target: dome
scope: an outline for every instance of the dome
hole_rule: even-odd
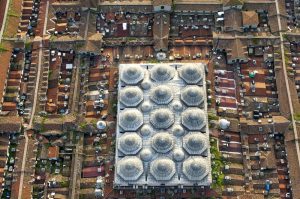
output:
[[[183,127],[180,125],[176,125],[172,128],[172,132],[174,136],[183,136],[185,132],[184,131]]]
[[[180,77],[188,84],[197,84],[201,81],[203,81],[203,71],[201,67],[197,65],[185,65],[180,68],[179,73]]]
[[[175,168],[175,164],[171,159],[167,158],[158,158],[151,163],[150,168],[150,172],[156,180],[162,181],[166,180],[166,181],[171,179],[174,175],[176,170]]]
[[[189,109],[188,109],[183,112],[182,113],[182,124],[188,129],[192,131],[202,130],[201,129],[206,126],[205,121],[205,116],[204,112],[200,109],[196,108],[191,108]]]
[[[174,111],[181,111],[183,108],[183,106],[180,101],[176,101],[172,103],[172,107]]]
[[[117,165],[117,174],[123,179],[129,181],[134,181],[136,180],[142,175],[143,171],[143,166],[142,161],[139,159],[140,158],[127,156],[120,160]]]
[[[201,105],[204,101],[204,96],[203,89],[202,89],[198,86],[188,86],[182,91],[181,96],[181,100],[188,106],[197,106]]]
[[[153,131],[152,127],[151,126],[147,124],[148,125],[143,125],[140,130],[140,134],[143,136],[145,136],[145,137],[150,135]]]
[[[188,153],[192,155],[201,154],[207,149],[208,149],[208,144],[207,137],[203,134],[200,132],[196,132],[194,133],[190,133],[184,136],[183,139],[183,147]]]
[[[150,95],[151,100],[158,104],[167,104],[171,102],[173,98],[173,95],[171,90],[168,86],[162,85],[160,85],[151,90]]]
[[[143,99],[143,93],[141,89],[137,87],[133,87],[134,86],[130,87],[126,87],[120,91],[120,102],[124,104],[125,106],[130,107],[134,107],[138,105]]]
[[[122,128],[123,130],[128,131],[136,131],[143,123],[143,116],[141,112],[136,109],[126,109],[120,113],[119,120],[119,124]]]
[[[225,130],[229,128],[230,124],[230,122],[228,120],[224,119],[220,119],[219,122],[220,128],[223,130]]]
[[[203,180],[203,178],[209,174],[209,166],[206,159],[201,157],[190,157],[190,158],[184,161],[183,164],[183,172],[188,179],[192,181],[199,181]]]
[[[176,148],[178,149],[174,149],[173,154],[173,159],[178,162],[183,161],[185,157],[185,155],[182,149]]]
[[[97,129],[102,130],[106,128],[106,126],[107,126],[105,121],[99,120],[96,125],[97,127]]]
[[[144,112],[148,112],[151,111],[152,107],[152,104],[150,102],[146,101],[144,102],[143,102],[141,106],[141,110]]]
[[[142,89],[146,90],[150,89],[152,85],[151,81],[147,80],[144,80],[141,84]]]
[[[173,147],[174,141],[172,137],[169,133],[158,133],[154,135],[151,140],[152,146],[157,152],[162,153],[166,153],[172,149]]]
[[[160,108],[162,109],[157,109],[152,112],[150,116],[150,121],[152,125],[156,128],[161,129],[166,129],[170,127],[174,122],[174,118],[175,119],[173,114],[170,110],[165,108]]]
[[[132,155],[137,153],[142,147],[142,139],[138,134],[134,133],[126,133],[120,137],[119,140],[118,144],[118,148],[121,152],[125,154],[129,154]]]
[[[136,65],[131,65],[133,66],[124,67],[121,74],[121,80],[125,82],[126,84],[130,84],[130,85],[139,83],[144,77],[144,73],[142,68]]]
[[[169,66],[165,65],[155,65],[150,71],[150,75],[153,80],[157,82],[168,81],[172,79],[174,77],[175,73],[175,69]]]
[[[153,156],[153,155],[152,151],[148,148],[144,149],[140,152],[140,157],[143,161],[147,162],[152,160]]]

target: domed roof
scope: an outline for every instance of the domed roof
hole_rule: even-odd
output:
[[[196,84],[203,80],[203,72],[202,68],[196,65],[185,65],[180,68],[179,73],[180,77],[188,84]]]
[[[219,122],[220,128],[223,130],[225,130],[229,128],[230,124],[230,122],[228,120],[224,119],[220,119]]]
[[[97,127],[97,129],[102,130],[106,128],[106,126],[107,126],[105,121],[101,120],[99,120],[96,125]]]
[[[182,149],[178,148],[177,148],[173,150],[173,157],[175,161],[179,162],[184,160],[185,155]]]
[[[141,110],[144,112],[149,112],[152,108],[152,104],[148,101],[144,101],[146,102],[143,102],[141,106]]]
[[[138,134],[134,133],[126,133],[120,137],[119,140],[118,145],[118,149],[124,153],[125,154],[136,154],[142,147],[142,139]]]
[[[134,86],[129,86],[131,87],[126,87],[120,91],[120,100],[125,106],[130,107],[134,107],[138,105],[143,99],[143,94],[142,90],[138,87]]]
[[[165,108],[160,108],[162,109],[157,109],[152,112],[150,116],[150,121],[152,125],[156,128],[161,129],[166,129],[170,127],[174,122],[174,116],[172,112],[169,109]]]
[[[158,158],[151,163],[150,168],[150,172],[156,180],[162,181],[169,180],[174,176],[176,170],[175,168],[175,164],[171,159],[167,158]]]
[[[165,85],[160,85],[151,90],[150,95],[151,100],[158,104],[167,104],[171,102],[173,98],[173,94],[172,93],[171,88]]]
[[[183,139],[183,147],[189,154],[193,155],[198,154],[202,154],[207,148],[208,150],[208,144],[207,137],[200,132],[193,132],[195,133],[190,133],[184,136]]]
[[[201,105],[204,101],[204,96],[203,89],[202,89],[198,86],[188,86],[182,91],[181,96],[181,100],[188,106],[197,106]]]
[[[152,146],[157,152],[162,153],[166,153],[172,149],[173,147],[174,141],[172,137],[169,133],[164,133],[158,133],[153,136],[151,140]]]
[[[201,130],[204,126],[205,128],[205,116],[204,112],[200,109],[196,108],[191,108],[189,109],[188,109],[183,112],[182,113],[182,124],[187,128],[192,131],[194,131]]]
[[[123,130],[128,131],[136,131],[143,123],[143,116],[141,112],[139,110],[135,109],[125,109],[120,113],[119,120],[119,124],[122,128]]]
[[[144,72],[142,68],[140,66],[136,65],[131,65],[133,66],[124,67],[121,73],[121,80],[128,84],[136,84],[140,82],[144,77]]]
[[[171,80],[174,77],[175,73],[175,69],[169,66],[165,65],[155,65],[150,71],[150,75],[153,80],[159,82]]]
[[[139,158],[131,156],[127,156],[120,160],[117,165],[117,174],[122,178],[125,180],[134,181],[136,180],[142,175],[143,171],[143,166],[142,162]]]
[[[148,148],[144,148],[146,149],[142,149],[142,151],[140,153],[140,157],[143,161],[147,162],[152,160],[153,156],[153,155],[152,151]]]
[[[146,90],[150,89],[152,85],[151,81],[147,79],[148,80],[144,80],[141,84],[142,89]]]
[[[208,175],[209,171],[209,166],[206,161],[205,158],[199,157],[191,157],[189,158],[183,162],[183,172],[188,179],[192,181],[201,181],[204,177]]]
[[[183,106],[181,102],[179,101],[175,101],[172,103],[172,107],[174,111],[181,111],[183,108]]]
[[[183,127],[180,125],[174,125],[172,129],[172,132],[174,136],[183,136],[185,132],[184,131]]]
[[[145,136],[145,137],[150,135],[153,131],[152,127],[150,125],[146,124],[142,126],[140,130],[140,134],[143,136]]]

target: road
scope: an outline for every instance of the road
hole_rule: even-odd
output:
[[[35,113],[38,96],[38,87],[40,79],[40,76],[42,64],[43,49],[42,48],[43,44],[42,37],[40,41],[39,56],[39,60],[37,70],[38,68],[36,81],[35,86],[36,84],[34,95],[32,110],[32,112],[30,116],[30,121],[28,126],[27,129],[31,129],[32,127],[34,117]],[[23,184],[24,178],[24,174],[26,163],[26,159],[28,147],[28,136],[26,132],[24,133],[25,139],[25,143],[23,157],[22,162],[22,166],[20,178],[20,183],[18,195],[18,199],[22,199]]]
[[[292,102],[291,97],[290,89],[289,84],[287,73],[286,65],[284,59],[285,61],[284,43],[282,31],[281,21],[279,8],[279,4],[278,0],[276,0],[276,8],[278,24],[279,28],[280,40],[280,44],[282,59],[283,69],[282,69],[284,73],[285,83],[288,96],[288,101],[290,109],[291,116],[293,129],[294,137],[295,138],[296,150],[298,161],[298,165],[300,169],[300,151],[298,139],[299,139],[298,137],[296,125],[294,117],[294,111]]]

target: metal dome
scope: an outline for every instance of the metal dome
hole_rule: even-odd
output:
[[[157,152],[162,153],[166,153],[172,149],[174,144],[174,141],[172,137],[169,133],[164,133],[158,133],[153,136],[151,140],[152,146]]]
[[[158,82],[167,81],[171,80],[174,76],[175,74],[175,69],[172,67],[165,65],[155,65],[150,71],[150,75],[153,80]]]
[[[144,101],[146,102],[143,102],[141,106],[141,110],[144,112],[148,112],[151,111],[152,107],[152,104],[148,101]]]
[[[153,155],[152,151],[148,148],[143,149],[140,153],[140,157],[143,161],[147,162],[152,160],[153,156]]]
[[[188,86],[182,91],[181,96],[181,100],[188,106],[197,106],[201,105],[204,101],[204,96],[203,89],[202,89],[198,86]]]
[[[209,166],[205,158],[199,157],[191,157],[189,158],[183,162],[183,172],[188,179],[192,181],[199,181],[203,180],[203,178],[209,174]]]
[[[123,69],[121,75],[121,80],[127,84],[136,84],[140,82],[144,77],[144,73],[143,69],[140,66],[134,65],[130,66],[129,66]]]
[[[170,127],[174,122],[175,119],[173,114],[169,109],[165,108],[160,108],[162,109],[158,109],[154,110],[150,116],[150,121],[152,125],[156,128],[161,129],[166,129]]]
[[[148,80],[144,80],[141,84],[141,86],[143,90],[147,90],[151,88],[152,84],[150,80],[146,79]]]
[[[193,155],[198,154],[202,154],[206,149],[207,151],[209,143],[208,145],[207,137],[203,134],[200,132],[193,132],[195,133],[190,133],[183,137],[183,147],[189,154]]]
[[[174,175],[176,170],[175,168],[175,164],[171,159],[167,158],[158,158],[151,163],[150,168],[150,172],[156,180],[163,181],[167,181],[171,179]]]
[[[180,68],[179,73],[180,77],[188,84],[196,84],[203,80],[203,69],[196,65],[185,65]]]
[[[143,123],[143,116],[141,112],[139,110],[135,109],[126,109],[120,113],[119,120],[120,120],[119,122],[120,128],[121,126],[123,130],[128,131],[136,131]]]
[[[118,149],[125,154],[133,155],[134,154],[138,153],[138,152],[142,147],[142,139],[138,134],[134,133],[125,133],[125,134],[121,136],[118,140],[119,140],[118,145]]]
[[[143,125],[140,130],[140,134],[145,137],[150,135],[153,131],[152,127],[150,125],[146,124],[147,125]]]
[[[98,130],[104,130],[107,126],[106,122],[102,120],[99,120],[96,125]]]
[[[172,107],[174,111],[182,111],[183,107],[182,103],[179,101],[175,101],[172,103]]]
[[[178,148],[177,148],[173,150],[173,159],[178,162],[183,161],[185,157],[185,155],[182,149]]]
[[[205,114],[203,111],[203,110],[196,108],[191,108],[189,109],[188,109],[183,112],[182,113],[182,124],[188,129],[192,131],[202,130],[201,129],[206,126],[205,121]]]
[[[180,125],[174,125],[173,129],[172,127],[172,132],[174,136],[179,136],[177,137],[182,136],[183,136],[185,132],[184,131],[183,127]]]
[[[119,161],[117,165],[117,174],[122,178],[125,180],[134,181],[136,180],[142,175],[143,171],[143,166],[142,162],[139,158],[131,156],[127,156],[120,160]]]
[[[160,85],[151,90],[150,95],[151,100],[158,104],[167,104],[171,102],[173,98],[173,94],[171,90],[168,86],[162,85]]]
[[[143,99],[143,94],[142,90],[139,87],[133,86],[129,87],[126,87],[120,91],[120,102],[124,104],[125,106],[130,107],[134,107],[141,103]]]
[[[222,130],[224,130],[228,129],[230,125],[230,121],[227,120],[223,118],[224,119],[220,119],[219,121],[219,125]]]

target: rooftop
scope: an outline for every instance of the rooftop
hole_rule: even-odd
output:
[[[196,183],[200,185],[209,185],[211,182],[210,169],[209,138],[206,111],[206,104],[204,99],[206,98],[204,64],[200,63],[172,64],[122,64],[119,66],[120,70],[117,139],[116,158],[115,186],[159,186],[163,184],[167,186],[191,186]],[[128,96],[132,99],[133,103],[124,103]]]

